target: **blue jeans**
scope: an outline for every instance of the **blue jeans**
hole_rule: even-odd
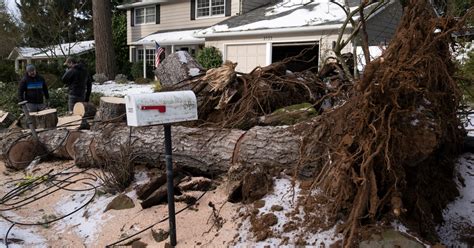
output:
[[[72,112],[74,107],[75,103],[80,102],[84,102],[85,99],[84,96],[78,97],[79,96],[69,95],[68,98],[68,111],[71,112]]]

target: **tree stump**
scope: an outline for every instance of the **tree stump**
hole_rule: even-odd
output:
[[[126,120],[126,115],[125,102],[124,98],[112,97],[100,97],[100,104],[99,109],[94,119],[95,121],[104,122],[121,122]]]
[[[56,109],[48,109],[37,112],[32,112],[29,114],[35,129],[45,129],[52,128],[56,127],[58,122],[57,111]],[[26,121],[26,119],[23,115],[20,122],[20,126],[25,129],[29,128]]]

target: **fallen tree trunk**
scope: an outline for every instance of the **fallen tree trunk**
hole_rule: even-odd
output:
[[[97,121],[119,122],[125,120],[126,118],[125,113],[125,102],[124,98],[112,97],[101,97],[100,100],[100,105],[94,120]]]
[[[246,166],[264,165],[288,168],[296,165],[300,154],[301,143],[305,134],[300,130],[308,130],[299,124],[294,126],[264,127],[255,127],[247,131],[232,129],[206,128],[193,128],[178,126],[172,126],[173,163],[184,169],[205,175],[213,175],[226,173],[233,164],[238,164]],[[39,133],[40,140],[53,156],[63,158],[73,158],[78,167],[97,167],[109,160],[113,160],[121,155],[123,146],[130,146],[130,151],[134,158],[135,163],[157,166],[164,166],[164,135],[162,126],[130,128],[119,123],[111,123],[94,132],[87,130],[71,132],[64,130],[52,130]],[[303,125],[318,125],[320,117],[315,117]],[[4,146],[15,146],[11,143],[5,142]]]

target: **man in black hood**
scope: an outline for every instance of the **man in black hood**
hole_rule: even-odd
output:
[[[68,86],[68,109],[71,113],[76,102],[85,102],[89,101],[90,93],[91,95],[92,82],[89,75],[88,71],[83,63],[78,63],[77,59],[73,57],[68,57],[64,63],[68,68],[61,80]]]
[[[45,97],[47,103],[49,99],[48,87],[43,77],[38,74],[34,65],[30,64],[26,66],[26,71],[25,75],[19,84],[18,91],[18,97],[20,102],[27,100],[27,107],[29,112],[35,112],[40,111],[46,109],[47,105],[43,102]]]

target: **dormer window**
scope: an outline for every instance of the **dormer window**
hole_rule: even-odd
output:
[[[215,16],[224,16],[225,12],[225,0],[196,0],[196,18]]]
[[[156,22],[156,7],[154,6],[152,7],[136,8],[135,11],[135,24],[139,25],[142,24],[155,24]]]

